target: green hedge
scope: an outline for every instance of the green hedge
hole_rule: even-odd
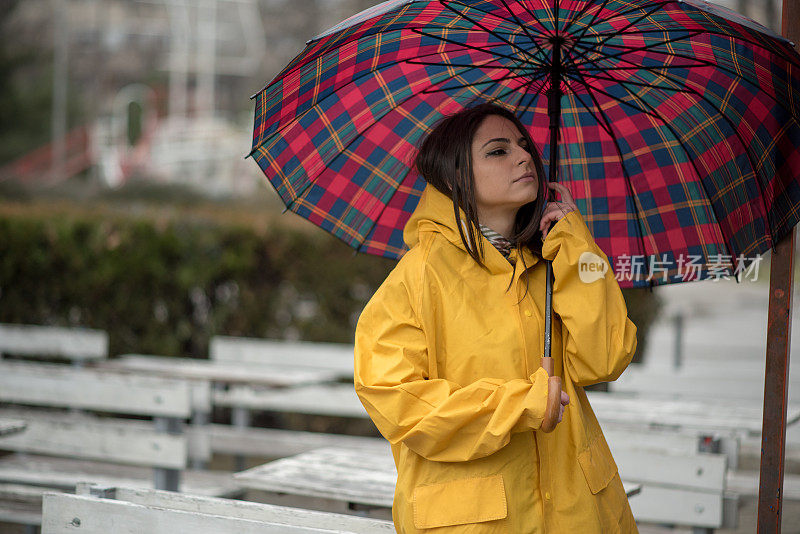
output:
[[[210,337],[217,334],[324,341],[351,342],[356,317],[395,262],[361,254],[355,256],[352,250],[323,231],[297,224],[293,213],[276,218],[250,218],[235,209],[203,211],[188,207],[176,211],[163,207],[155,214],[134,209],[119,214],[115,208],[0,205],[0,322],[92,327],[109,332],[111,354],[134,353],[205,357]],[[653,294],[638,290],[625,292],[631,316],[640,328],[640,349],[644,346],[644,335],[658,308]]]

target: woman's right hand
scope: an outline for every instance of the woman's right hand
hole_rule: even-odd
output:
[[[563,416],[565,406],[569,404],[570,400],[569,396],[566,392],[562,390],[560,396],[560,405],[557,422],[561,423]]]
[[[569,404],[569,395],[561,389],[561,378],[557,376],[550,376],[548,379],[548,390],[545,413],[541,426],[542,432],[551,432],[562,420],[565,406]]]

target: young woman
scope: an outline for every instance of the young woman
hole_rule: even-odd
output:
[[[403,235],[409,249],[366,306],[357,324],[355,344],[355,389],[371,418],[391,446],[398,473],[392,516],[398,533],[546,533],[607,534],[637,532],[615,463],[582,387],[617,378],[629,363],[636,348],[636,326],[629,320],[623,297],[611,269],[583,282],[578,268],[587,257],[608,263],[607,256],[597,247],[566,187],[547,183],[562,199],[545,203],[546,182],[540,157],[526,129],[512,113],[488,103],[443,119],[423,142],[414,164],[428,183]],[[564,389],[548,411],[549,376],[541,364],[544,334],[545,258],[553,263],[554,280],[551,355]]]

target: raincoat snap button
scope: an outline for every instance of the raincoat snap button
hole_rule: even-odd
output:
[[[532,315],[531,311],[526,309],[524,313],[526,317],[531,317]]]
[[[550,496],[551,497],[549,492],[545,492],[545,498],[546,500],[550,500]]]

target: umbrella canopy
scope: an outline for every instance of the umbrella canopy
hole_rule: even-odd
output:
[[[257,95],[252,155],[287,206],[361,251],[396,258],[405,252],[401,232],[426,183],[411,166],[417,145],[440,117],[488,100],[514,110],[539,144],[548,173],[553,159],[558,181],[567,185],[600,247],[606,252],[623,288],[701,279],[733,271],[775,245],[800,219],[800,57],[790,43],[768,29],[725,8],[697,0],[663,1],[442,0],[438,1],[390,0],[356,15],[309,41],[305,49]],[[549,101],[556,97],[560,106],[559,140],[551,158]],[[553,70],[558,67],[561,82],[553,88]]]

